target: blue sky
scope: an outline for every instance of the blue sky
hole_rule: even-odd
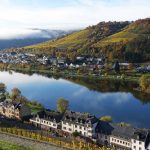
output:
[[[37,28],[60,29],[66,29],[83,28],[90,25],[96,24],[101,21],[115,21],[134,20],[142,18],[150,17],[150,10],[149,12],[150,4],[150,0],[0,0],[0,36],[6,34],[7,31],[11,34],[15,34],[13,32],[19,31],[31,28]]]

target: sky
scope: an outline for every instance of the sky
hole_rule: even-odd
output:
[[[121,21],[130,20],[128,21],[136,20],[142,18],[146,18],[150,16],[150,0],[0,0],[0,37],[8,34],[12,35],[18,32],[18,34],[28,34],[28,32],[34,32],[30,29],[34,28],[55,29],[77,29],[87,27],[87,26],[96,24],[101,21]]]

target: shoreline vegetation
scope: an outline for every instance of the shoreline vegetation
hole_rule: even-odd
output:
[[[121,71],[118,73],[114,73],[111,69],[110,71],[106,70],[101,72],[102,73],[95,74],[90,72],[86,73],[79,70],[64,70],[56,68],[51,68],[50,66],[46,66],[42,65],[41,66],[18,64],[14,65],[10,64],[4,64],[0,63],[0,70],[3,71],[9,71],[11,74],[11,71],[21,72],[22,73],[33,74],[35,73],[49,77],[62,78],[66,79],[71,78],[79,78],[95,80],[107,80],[112,81],[127,82],[131,82],[136,84],[139,86],[134,87],[132,90],[139,92],[150,94],[150,73],[144,73],[146,74],[141,73],[129,72]]]
[[[35,113],[44,109],[44,106],[42,104],[35,100],[29,100],[24,96],[22,95],[21,91],[17,88],[13,88],[9,94],[6,89],[7,89],[6,85],[2,83],[0,83],[0,102],[2,102],[6,100],[10,100],[14,101],[18,103],[22,103],[26,105],[30,108],[32,113]]]

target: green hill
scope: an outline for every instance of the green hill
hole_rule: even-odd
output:
[[[110,60],[115,59],[120,59],[126,61],[130,61],[130,62],[134,61],[135,62],[150,61],[150,18],[147,19],[139,20],[131,24],[122,31],[118,33],[112,35],[94,44],[93,47],[94,48],[102,50],[103,54]]]
[[[46,42],[39,44],[26,47],[21,49],[22,51],[24,50],[30,52],[38,53],[43,54],[41,53],[53,54],[54,52],[59,55],[64,55],[64,51],[66,52],[67,50],[67,54],[72,57],[75,55],[84,54],[91,54],[91,53],[90,49],[92,45],[102,39],[115,33],[120,31],[130,23],[128,22],[102,22],[97,25],[93,26],[91,26],[85,29],[74,33],[66,36],[62,38]]]
[[[101,22],[95,26],[91,26],[83,30],[76,32],[73,33],[62,38],[46,42],[39,44],[26,47],[18,49],[19,51],[30,52],[38,54],[46,54],[60,56],[60,57],[64,56],[73,59],[78,55],[85,54],[95,56],[99,56],[103,55],[111,61],[118,59],[123,61],[136,62],[141,62],[150,61],[150,18],[146,18],[148,19],[144,19],[138,20],[134,22],[128,23],[130,22]]]

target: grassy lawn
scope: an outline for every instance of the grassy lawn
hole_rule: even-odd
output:
[[[27,147],[21,146],[16,144],[12,144],[13,143],[5,142],[5,141],[0,141],[0,150],[33,150],[33,149],[27,148]],[[35,149],[34,150],[35,150]]]

